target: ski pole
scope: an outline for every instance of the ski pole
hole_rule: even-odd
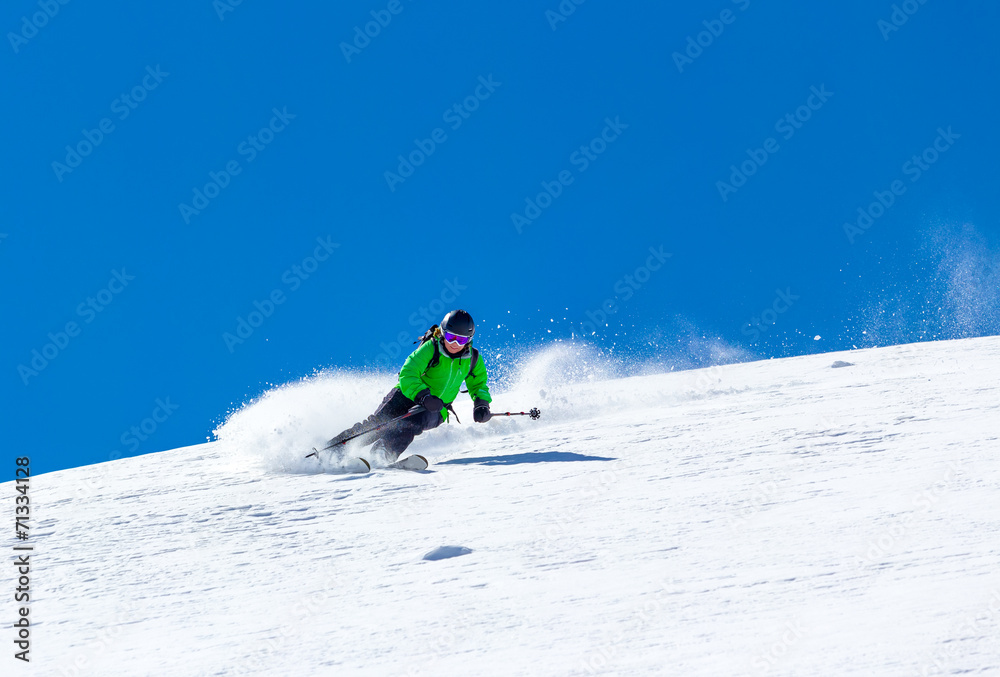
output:
[[[500,416],[516,416],[525,415],[530,416],[531,419],[536,420],[540,417],[540,410],[537,408],[533,408],[526,412],[504,412],[492,413],[491,419]]]
[[[327,446],[320,450],[321,451],[332,449],[345,444],[351,440],[368,433],[377,431],[394,423],[426,411],[424,407],[418,405],[412,408],[406,413],[383,423],[357,433],[333,444]],[[315,450],[304,458],[307,458],[314,456],[318,456],[318,451]]]

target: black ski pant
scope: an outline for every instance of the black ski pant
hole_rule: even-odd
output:
[[[397,457],[411,444],[416,435],[439,426],[445,420],[440,412],[423,411],[408,418],[376,431],[362,435],[357,438],[364,445],[372,444],[378,440],[382,439],[386,450]],[[408,412],[415,404],[412,400],[405,396],[397,385],[387,394],[374,414],[341,433],[327,444],[333,444],[366,428],[384,423]]]

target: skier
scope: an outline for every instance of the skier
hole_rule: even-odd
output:
[[[473,419],[480,424],[489,421],[492,415],[490,411],[491,398],[487,385],[488,374],[481,356],[471,344],[475,329],[473,318],[464,310],[458,309],[447,313],[439,326],[435,325],[423,336],[420,346],[407,357],[400,371],[398,383],[385,397],[375,413],[331,439],[327,446],[333,445],[367,428],[379,425],[419,407],[424,407],[422,411],[382,429],[357,437],[364,445],[372,444],[372,450],[383,450],[390,462],[395,461],[420,432],[435,428],[447,419],[448,414],[464,380],[474,404]]]

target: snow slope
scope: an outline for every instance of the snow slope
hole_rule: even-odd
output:
[[[542,420],[508,419],[473,426],[467,402],[458,409],[466,425],[451,425],[420,437],[411,449],[430,457],[432,473],[377,470],[366,476],[321,473],[299,458],[305,450],[367,413],[382,399],[385,378],[332,374],[274,391],[230,417],[213,443],[38,476],[34,481],[35,546],[32,664],[25,674],[68,675],[843,675],[1000,674],[1000,415],[1000,338],[983,338],[800,357],[676,373],[541,387],[567,356],[547,355],[512,390],[496,396],[494,409],[542,408]],[[430,561],[422,557],[440,546],[465,547],[469,554]]]

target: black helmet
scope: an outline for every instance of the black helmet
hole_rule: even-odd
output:
[[[464,310],[459,309],[448,312],[441,322],[440,327],[442,331],[471,338],[475,332],[475,325],[473,319],[469,313]]]

